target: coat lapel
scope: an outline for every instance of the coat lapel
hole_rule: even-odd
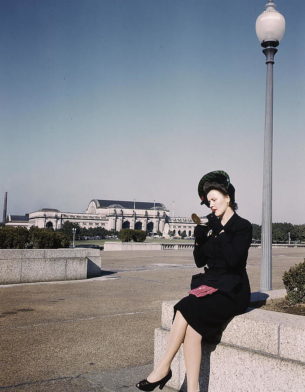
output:
[[[224,226],[224,230],[226,231],[230,231],[234,225],[235,223],[238,219],[238,216],[235,211],[234,214],[232,216],[227,222]]]

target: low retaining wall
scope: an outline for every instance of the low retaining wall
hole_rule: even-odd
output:
[[[101,271],[101,251],[98,249],[0,249],[0,284],[24,283],[33,282],[55,281],[83,279],[100,275]]]
[[[140,250],[172,250],[193,249],[194,247],[194,242],[186,243],[154,243],[144,242],[140,243],[134,242],[123,242],[118,241],[114,242],[104,242],[104,251],[129,251]],[[273,244],[272,246],[273,248],[280,247],[305,247],[305,244],[290,245],[280,244]],[[261,244],[251,244],[251,247],[261,248]]]
[[[162,244],[162,250],[176,250],[189,249],[193,249],[194,247],[194,243],[186,243],[178,244],[180,243],[171,244],[166,243]]]
[[[194,249],[194,243],[175,243],[171,244],[167,243],[154,243],[144,242],[140,243],[136,242],[121,242],[104,242],[104,251],[119,251],[150,250],[173,250],[190,249]]]
[[[105,242],[104,245],[104,251],[124,251],[145,250],[161,250],[162,248],[162,244],[160,243],[156,243],[136,242],[122,242],[118,241],[116,242]]]
[[[248,312],[233,319],[225,330],[220,344],[216,346],[203,344],[203,358],[201,367],[200,386],[200,392],[217,392],[222,391],[231,392],[286,392],[290,390],[296,392],[305,392],[305,317],[270,311],[249,308]],[[178,301],[170,301],[162,303],[162,317],[161,328],[155,330],[155,364],[163,354],[173,317],[173,305]],[[182,347],[172,363],[173,377],[167,385],[175,390],[186,391],[185,371]]]

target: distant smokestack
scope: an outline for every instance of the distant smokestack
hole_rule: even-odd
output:
[[[5,192],[4,200],[3,215],[3,224],[5,224],[7,220],[7,192]]]

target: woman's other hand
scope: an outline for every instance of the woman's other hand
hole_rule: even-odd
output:
[[[217,235],[224,231],[224,228],[219,218],[217,218],[215,214],[212,213],[207,216],[208,222],[209,227],[210,227],[215,235]]]
[[[194,230],[194,235],[196,244],[202,244],[207,238],[207,234],[209,230],[208,226],[202,225],[197,225]]]

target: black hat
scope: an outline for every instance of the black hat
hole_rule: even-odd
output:
[[[230,182],[230,177],[226,172],[221,170],[216,170],[218,171],[213,171],[206,174],[202,177],[198,185],[198,194],[202,201],[201,204],[204,204],[209,207],[209,203],[206,196],[206,188],[208,187],[211,189],[214,185],[217,190],[217,185],[230,196],[231,201],[235,203],[235,190],[234,186]]]

